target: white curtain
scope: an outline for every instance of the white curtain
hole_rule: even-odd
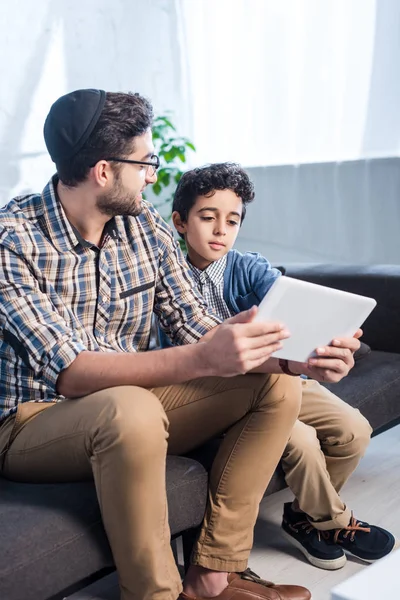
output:
[[[227,160],[235,160],[249,166],[344,160],[398,153],[400,142],[399,32],[400,2],[394,0],[180,0],[181,13],[184,25],[186,62],[189,70],[193,124],[192,135],[197,146],[196,163]],[[377,13],[386,10],[386,34],[377,30]],[[376,58],[380,60],[380,76],[376,78]],[[376,45],[378,32],[383,46],[377,50]],[[388,66],[395,53],[397,62]],[[397,63],[397,78],[392,70]]]
[[[238,250],[258,251],[276,263],[311,261],[350,263],[400,263],[400,102],[400,0],[178,0],[183,24],[186,63],[191,97],[193,129],[191,133],[197,148],[195,164],[229,160],[238,161],[248,168],[256,188],[256,201],[250,206],[237,243]]]

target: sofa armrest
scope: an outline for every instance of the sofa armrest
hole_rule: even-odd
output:
[[[377,302],[377,306],[363,325],[364,335],[362,339],[375,350],[394,352],[400,352],[400,265],[375,265],[371,266],[357,265],[317,264],[290,264],[285,266],[287,276],[296,278],[358,294],[373,297]]]

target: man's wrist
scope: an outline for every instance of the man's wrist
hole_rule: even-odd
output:
[[[192,346],[196,348],[195,368],[196,372],[196,378],[212,376],[216,376],[217,374],[215,367],[215,363],[210,355],[210,351],[208,347],[208,342],[203,342],[202,339]]]

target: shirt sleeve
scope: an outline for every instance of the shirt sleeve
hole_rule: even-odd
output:
[[[211,311],[198,291],[185,258],[178,244],[174,239],[171,228],[160,218],[158,222],[158,235],[160,254],[158,278],[156,286],[156,291],[154,311],[158,318],[161,327],[175,345],[179,345],[196,342],[205,334],[222,321]]]
[[[71,364],[79,354],[86,349],[82,342],[76,334],[57,311],[51,300],[50,296],[42,291],[37,278],[23,257],[0,244],[0,325],[3,336],[3,342],[12,347],[14,352],[33,373],[34,378],[43,381],[47,387],[56,393],[56,384],[59,374]]]

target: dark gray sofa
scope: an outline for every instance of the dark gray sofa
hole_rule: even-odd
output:
[[[92,482],[81,483],[44,485],[19,484],[0,479],[0,600],[56,600],[70,594],[113,568],[112,558],[102,525]],[[287,275],[375,297],[379,304],[366,323],[364,339],[372,348],[372,352],[358,362],[348,378],[332,387],[335,393],[354,406],[358,407],[369,420],[377,433],[400,421],[400,266],[368,267],[350,267],[330,265],[292,265],[287,268]],[[200,524],[205,508],[207,479],[207,470],[219,441],[215,440],[189,457],[169,457],[167,463],[167,484],[171,531],[174,536],[185,531],[188,546],[193,528]],[[278,469],[266,492],[271,493],[285,486],[281,471]]]

